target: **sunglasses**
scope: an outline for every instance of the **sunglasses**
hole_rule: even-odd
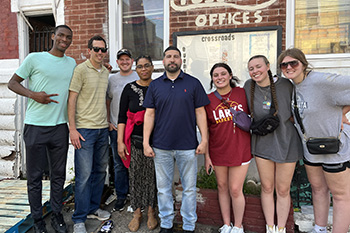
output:
[[[93,51],[97,53],[101,50],[102,53],[106,53],[108,49],[107,48],[93,47],[92,46]]]
[[[284,70],[288,68],[288,64],[289,65],[293,68],[294,68],[298,67],[299,63],[299,62],[298,60],[294,60],[292,61],[280,63],[280,67],[283,71]]]
[[[138,65],[137,64],[136,69],[140,69],[144,68],[147,69],[153,66],[151,65],[153,64],[147,63],[144,65]]]

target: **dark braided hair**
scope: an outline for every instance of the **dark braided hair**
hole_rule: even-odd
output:
[[[271,70],[268,70],[268,74],[269,78],[271,91],[272,95],[272,100],[276,110],[274,114],[272,115],[276,116],[278,112],[278,105],[276,91],[275,84],[273,78],[273,76]],[[253,119],[254,105],[254,99],[255,87],[256,83],[252,78],[252,82],[250,90],[250,98],[251,112],[251,116]],[[267,58],[263,55],[255,55],[249,59],[248,63],[252,60],[254,59],[261,58],[263,59],[266,65],[268,65],[270,64]]]

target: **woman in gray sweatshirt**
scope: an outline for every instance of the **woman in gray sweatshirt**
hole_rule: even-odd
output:
[[[333,233],[347,232],[350,224],[350,147],[350,125],[343,123],[346,114],[350,109],[350,77],[333,74],[316,72],[309,69],[308,64],[304,54],[300,49],[293,48],[285,51],[279,56],[278,61],[279,66],[285,77],[293,81],[296,95],[295,98],[296,102],[292,107],[296,104],[298,111],[294,111],[294,117],[299,134],[302,139],[304,151],[304,162],[307,173],[312,189],[312,194],[315,222],[315,228],[310,232],[325,232],[328,218],[328,212],[330,204],[330,191],[333,196]],[[338,152],[326,154],[320,154],[310,153],[306,143],[310,137],[320,138],[331,137],[340,138],[340,144]]]

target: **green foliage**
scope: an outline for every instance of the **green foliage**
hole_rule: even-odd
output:
[[[207,189],[217,189],[217,184],[216,180],[215,171],[210,175],[207,174],[204,166],[203,165],[197,175],[197,186],[198,188]]]
[[[199,171],[197,175],[197,187],[203,189],[217,189],[217,184],[216,180],[215,171],[210,175],[207,174],[204,166],[202,166]],[[243,190],[244,194],[250,194],[259,196],[261,192],[261,188],[259,184],[258,186],[254,181],[249,181],[248,183],[246,179],[244,183]]]
[[[243,187],[243,192],[244,194],[248,194],[260,196],[261,192],[261,188],[259,184],[258,186],[254,181],[250,180],[249,181],[245,180]]]

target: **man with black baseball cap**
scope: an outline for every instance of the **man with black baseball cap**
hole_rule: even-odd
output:
[[[127,49],[122,49],[118,51],[117,54],[117,59],[119,60],[122,55],[126,55],[130,58],[132,58],[131,52]]]
[[[109,129],[110,143],[114,160],[114,183],[117,196],[117,200],[114,207],[113,211],[122,211],[125,207],[126,199],[129,187],[128,171],[118,154],[117,141],[117,129],[120,97],[123,90],[126,84],[134,81],[140,79],[135,71],[132,71],[132,67],[133,61],[131,53],[128,49],[122,49],[117,52],[117,63],[119,67],[120,71],[115,74],[110,76],[108,84],[107,97],[107,106],[108,112],[107,119],[109,123]]]

